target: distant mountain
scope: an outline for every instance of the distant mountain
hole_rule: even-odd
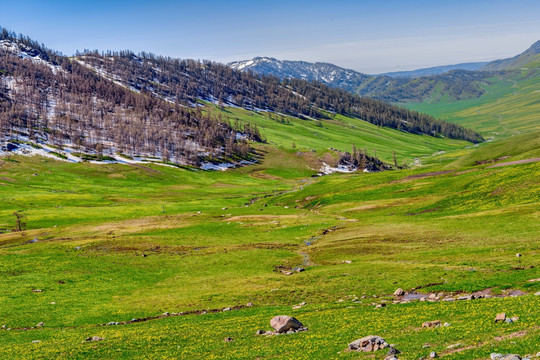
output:
[[[408,102],[420,102],[428,98],[437,98],[443,96],[453,99],[461,99],[480,96],[484,91],[478,82],[490,76],[488,73],[463,70],[452,70],[442,74],[415,78],[395,77],[384,75],[369,75],[327,63],[311,63],[303,61],[295,61],[279,60],[267,57],[257,57],[253,59],[229,63],[230,67],[237,70],[248,71],[259,74],[277,76],[282,79],[302,79],[310,81],[318,81],[335,88],[340,88],[364,96],[397,103]]]
[[[487,62],[471,62],[467,63],[463,63],[452,65],[447,65],[425,68],[418,69],[409,71],[403,71],[383,73],[378,75],[383,75],[393,77],[411,78],[415,78],[425,76],[436,75],[445,73],[452,70],[462,70],[475,71],[489,63]]]
[[[489,63],[482,67],[480,70],[485,71],[494,71],[509,70],[518,68],[526,64],[536,60],[540,60],[540,40],[535,42],[531,47],[522,53],[511,58],[496,60]]]
[[[257,57],[250,60],[232,62],[227,65],[236,70],[250,71],[260,74],[277,76],[282,79],[287,78],[293,78],[302,79],[310,81],[314,80],[319,81],[333,87],[338,87],[348,91],[355,92],[359,84],[369,80],[371,76],[352,70],[343,68],[333,64],[317,62],[313,63],[302,61],[296,61],[280,60],[268,57]]]

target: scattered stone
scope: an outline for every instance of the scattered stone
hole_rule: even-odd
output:
[[[433,351],[429,354],[429,358],[437,358],[438,356],[436,352],[434,351]]]
[[[344,263],[350,264],[353,262],[350,260],[345,260]]]
[[[300,321],[293,317],[284,315],[280,315],[275,317],[271,319],[270,324],[278,333],[284,333],[291,329],[296,330],[304,326]]]
[[[228,337],[224,339],[224,342],[230,342],[234,341],[234,339],[230,337]]]
[[[432,293],[433,294],[429,294],[428,297],[430,299],[434,299],[438,296],[436,294]]]
[[[461,343],[457,343],[452,345],[447,346],[447,349],[454,349],[462,347],[462,344]]]
[[[513,354],[508,354],[501,357],[500,360],[522,360],[522,359],[519,355]]]
[[[436,320],[434,321],[427,321],[422,324],[422,328],[430,328],[437,327],[441,326],[441,322],[440,320]]]
[[[540,296],[540,291],[539,291],[534,294],[536,296]]]
[[[386,359],[383,360],[398,360],[398,359],[395,355],[391,355],[384,358]]]
[[[540,278],[535,278],[537,279],[531,279],[527,281],[529,282],[540,282]]]
[[[168,316],[171,314],[168,312],[163,313],[164,316]]]
[[[45,323],[43,322],[39,322],[40,323],[36,324],[36,327],[41,327],[45,325]]]
[[[403,289],[399,288],[395,290],[394,295],[395,296],[401,296],[405,295],[405,291]]]
[[[349,349],[355,351],[370,352],[375,351],[389,347],[385,340],[381,337],[372,335],[370,335],[363,338],[356,340],[349,344]]]
[[[424,348],[428,348],[432,345],[428,344],[425,344],[421,347]]]
[[[453,298],[444,298],[443,301],[450,302],[452,302],[456,300]]]
[[[497,314],[494,321],[497,323],[498,322],[504,322],[506,318],[506,314],[504,313],[500,313],[498,314]]]
[[[75,247],[75,250],[81,250],[81,248],[82,247],[79,246]]]
[[[43,290],[41,289],[33,289],[32,292],[39,293],[43,292]]]
[[[266,333],[265,332],[264,330],[257,330],[256,334],[258,335],[262,335]]]
[[[507,323],[512,323],[513,322],[511,318],[506,318],[504,321]]]
[[[87,337],[85,341],[90,342],[102,341],[104,339],[98,336],[90,336],[92,337]]]
[[[381,303],[381,304],[376,305],[375,308],[381,308],[386,307],[386,304],[385,303]]]
[[[252,307],[253,305],[253,303],[249,302],[246,304],[246,307]]]
[[[296,268],[295,271],[298,272],[303,272],[306,270],[304,268],[300,267],[298,268]]]
[[[491,360],[500,360],[503,356],[502,354],[498,353],[491,353],[490,356]]]
[[[389,347],[389,351],[388,351],[387,355],[396,355],[402,352],[399,351],[399,350],[394,347],[395,346],[390,345]]]
[[[518,257],[518,258],[522,256],[519,252],[518,254],[517,252],[516,257]]]
[[[229,307],[225,308],[223,310],[225,313],[225,311],[229,311],[232,309]]]
[[[451,325],[450,323],[446,322],[443,324],[443,326],[448,327]]]
[[[33,340],[32,343],[39,343],[42,341],[40,340]]]

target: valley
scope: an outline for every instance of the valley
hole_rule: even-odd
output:
[[[540,135],[537,55],[528,53],[509,62],[499,61],[494,71],[462,69],[418,78],[398,78],[383,86],[388,76],[376,79],[348,72],[349,79],[377,82],[369,99],[315,78],[252,73],[215,62],[175,59],[148,53],[83,51],[67,57],[26,37],[3,31],[0,46],[0,127],[3,148],[0,154],[0,359],[412,359],[502,359],[506,353],[533,360],[540,357]],[[280,332],[273,322],[278,315],[294,316],[301,325]],[[310,67],[310,62],[280,63],[287,70]],[[359,340],[369,335],[382,337],[380,348]],[[519,69],[501,69],[506,63],[519,64]],[[324,63],[326,69],[339,72],[343,69]]]

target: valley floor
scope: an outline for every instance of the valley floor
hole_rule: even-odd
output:
[[[426,358],[432,350],[447,359],[488,359],[493,352],[535,356],[540,350],[540,282],[539,162],[517,163],[493,168],[494,163],[452,163],[447,153],[432,165],[415,169],[367,174],[337,174],[314,178],[295,153],[268,149],[264,163],[224,172],[194,171],[151,165],[68,163],[40,157],[13,157],[0,165],[0,318],[0,358],[208,359],[330,359],[385,358],[385,349],[369,354],[345,351],[351,341],[369,335],[379,335],[401,351],[400,359]],[[294,315],[309,329],[304,332],[276,336],[256,335],[257,329],[270,330],[269,320],[275,315]],[[25,228],[19,232],[8,231],[15,226],[14,211],[24,215]],[[398,287],[425,300],[408,300],[392,295]],[[511,323],[494,323],[495,316],[500,312],[520,319]],[[449,326],[422,328],[423,322],[439,320]],[[101,341],[84,340],[97,335]],[[512,162],[512,157],[498,162]]]

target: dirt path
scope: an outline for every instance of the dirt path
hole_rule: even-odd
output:
[[[500,163],[489,166],[486,168],[493,168],[511,165],[522,164],[536,162],[540,161],[540,158],[529,158],[531,159],[526,159],[508,162]]]

